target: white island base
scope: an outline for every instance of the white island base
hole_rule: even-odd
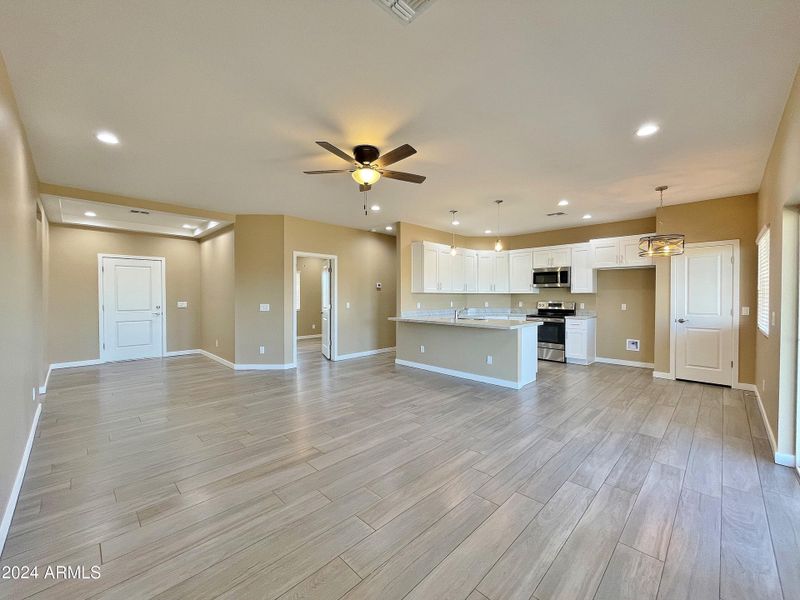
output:
[[[520,322],[497,320],[480,320],[441,318],[410,318],[392,317],[397,323],[396,364],[508,388],[519,389],[536,380],[538,368],[538,322]]]

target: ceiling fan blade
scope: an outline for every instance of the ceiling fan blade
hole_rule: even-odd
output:
[[[317,141],[316,143],[325,149],[346,161],[353,164],[356,160],[345,152],[326,141]]]
[[[340,170],[320,170],[304,171],[305,174],[321,174],[342,173],[349,172],[349,170],[347,169],[342,169]]]
[[[370,185],[365,185],[361,184],[363,185],[359,185],[359,191],[364,192],[370,191],[372,186]]]
[[[381,170],[382,175],[385,177],[402,181],[420,184],[426,180],[425,176],[402,172],[387,170]]]
[[[390,165],[411,156],[417,152],[413,147],[408,144],[405,144],[381,156],[373,163],[375,166],[382,167]]]

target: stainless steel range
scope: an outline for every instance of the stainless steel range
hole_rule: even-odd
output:
[[[575,302],[547,301],[539,301],[537,305],[537,313],[525,316],[527,321],[541,321],[542,325],[538,328],[538,359],[559,362],[566,362],[565,349],[565,339],[566,317],[576,315]]]

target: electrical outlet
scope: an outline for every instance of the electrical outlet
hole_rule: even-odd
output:
[[[266,304],[262,303],[261,305],[260,303],[259,310],[261,312],[269,312],[270,310],[270,304]]]
[[[450,308],[454,308],[454,302],[452,301],[450,301]]]
[[[523,302],[521,301],[518,302],[518,307],[521,308],[523,307]]]
[[[420,353],[425,353],[425,347],[424,345],[420,345]]]
[[[637,339],[626,339],[626,350],[631,351],[640,352],[640,341]]]
[[[489,307],[489,302],[484,302],[484,307],[487,308]]]
[[[423,306],[422,305],[421,302],[417,302],[416,304],[416,308],[419,309]]]
[[[487,355],[486,360],[486,364],[488,365],[492,365],[493,363],[493,356],[491,355]]]
[[[621,309],[622,311],[626,311],[627,309],[627,304],[623,303],[622,305],[621,303]]]
[[[585,303],[580,303],[579,306],[580,309],[584,309],[585,307]]]
[[[263,346],[259,346],[259,354],[263,355],[264,353],[265,355],[265,346],[261,345]]]
[[[314,323],[312,323],[312,330],[315,330],[316,328],[316,324]]]
[[[188,308],[188,302],[186,301],[177,301],[177,308]]]
[[[215,341],[215,347],[219,347],[219,341],[217,338]]]

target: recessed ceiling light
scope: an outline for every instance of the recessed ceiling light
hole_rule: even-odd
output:
[[[569,203],[570,202],[566,199],[562,199],[558,202],[558,206],[567,206]]]
[[[377,212],[381,210],[381,208],[379,205],[375,204],[370,207],[372,211],[373,211]]]
[[[183,224],[182,227],[186,229],[194,229],[195,227],[195,226],[188,224]]]
[[[484,232],[484,234],[491,234],[492,232],[492,230],[490,229],[486,229]]]
[[[115,145],[119,143],[119,139],[114,133],[107,131],[98,131],[95,136],[98,140],[106,144]]]
[[[389,225],[385,227],[385,230],[388,231],[392,231],[393,229],[394,228],[390,225]]]
[[[586,220],[591,219],[592,217],[592,215],[590,214],[584,214],[582,218]]]
[[[376,232],[376,229],[375,228],[371,228],[370,231],[371,232]]]
[[[645,137],[650,136],[658,132],[660,128],[657,124],[653,123],[645,123],[638,128],[636,135],[640,137]]]
[[[96,217],[96,213],[92,211],[87,211],[83,214],[87,217]]]

